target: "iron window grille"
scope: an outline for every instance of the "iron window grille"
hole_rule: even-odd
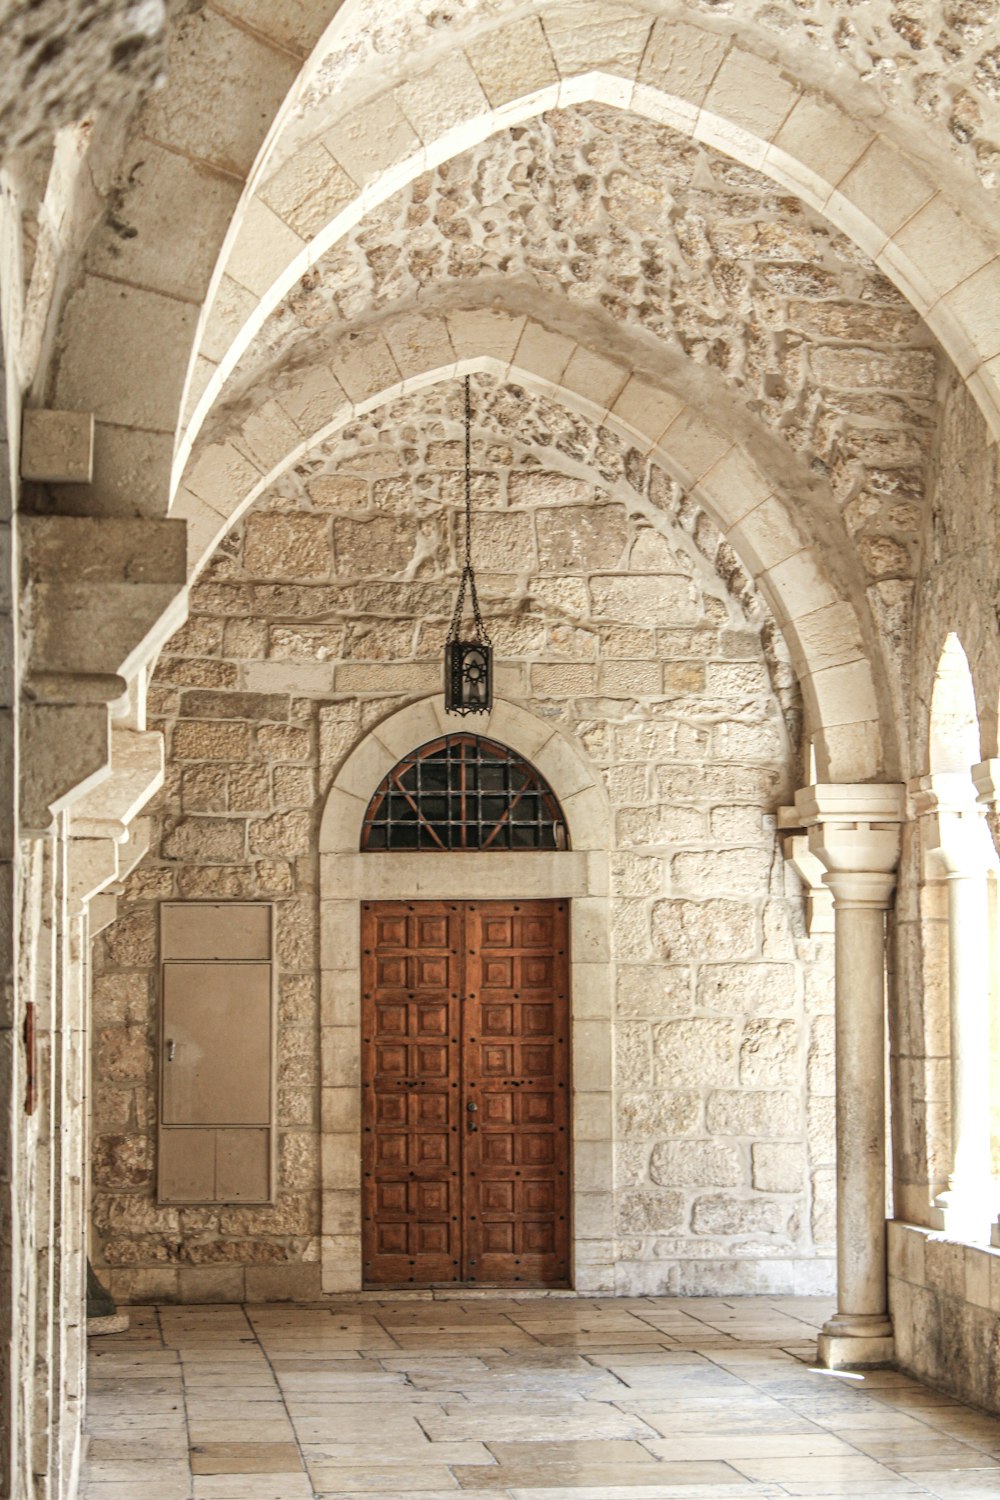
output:
[[[500,744],[474,734],[457,734],[445,736],[408,753],[384,779],[368,805],[361,836],[361,851],[565,850],[569,847],[566,823],[557,799],[544,779],[528,762]]]

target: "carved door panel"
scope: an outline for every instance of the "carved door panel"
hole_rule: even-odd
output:
[[[462,915],[456,907],[445,903],[366,903],[362,913],[363,1159],[364,1280],[374,1284],[400,1285],[451,1282],[461,1275],[462,1256],[459,1040]]]
[[[569,1093],[568,910],[565,901],[463,903],[365,903],[362,913],[363,1135],[363,1210],[364,1281],[370,1285],[470,1284],[548,1286],[569,1285]]]
[[[466,1132],[464,1160],[468,1279],[487,1284],[569,1285],[569,1082],[568,927],[565,901],[470,903],[466,919],[466,981],[464,1069],[467,1119],[476,1123]]]

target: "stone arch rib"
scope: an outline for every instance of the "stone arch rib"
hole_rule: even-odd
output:
[[[191,573],[196,573],[241,514],[288,468],[355,417],[413,390],[470,371],[485,371],[550,395],[591,420],[607,425],[676,478],[715,522],[761,590],[787,638],[803,690],[808,730],[815,741],[818,773],[824,781],[876,780],[883,771],[883,738],[873,666],[865,648],[863,621],[852,599],[832,583],[818,551],[769,479],[735,442],[678,395],[532,319],[487,309],[416,318],[371,336],[367,361],[359,361],[357,345],[322,369],[299,372],[293,387],[246,417],[232,436],[197,453],[174,511],[189,523]]]

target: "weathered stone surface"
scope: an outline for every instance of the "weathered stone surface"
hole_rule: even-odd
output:
[[[798,1028],[793,1021],[754,1020],[747,1023],[744,1029],[739,1058],[739,1081],[748,1087],[773,1089],[794,1084],[800,1073]]]
[[[717,1141],[664,1141],[654,1146],[650,1161],[650,1178],[657,1185],[672,1187],[736,1186],[745,1182],[747,1173],[743,1152],[738,1148]]]
[[[309,812],[303,811],[274,813],[270,817],[251,821],[248,832],[249,848],[252,853],[293,856],[309,852],[312,821]]]
[[[714,963],[702,964],[698,971],[697,1002],[701,1008],[724,1013],[780,1012],[790,1009],[795,1002],[798,978],[795,965],[763,962],[722,964]]]
[[[795,1137],[801,1133],[801,1108],[798,1096],[790,1091],[770,1092],[740,1092],[731,1090],[716,1092],[709,1095],[706,1108],[706,1118],[709,1130],[714,1134],[750,1137],[755,1140],[764,1137]]]
[[[695,841],[704,837],[706,829],[706,817],[704,811],[694,807],[661,805],[656,807],[628,808],[619,812],[616,818],[616,826],[620,842],[625,847],[660,846]]]
[[[802,1145],[797,1143],[775,1142],[755,1142],[752,1146],[752,1181],[755,1188],[764,1192],[788,1193],[801,1191],[805,1182],[805,1159]]]
[[[649,1026],[642,1024],[623,1024],[618,1029],[616,1055],[616,1070],[621,1086],[627,1089],[640,1089],[652,1083],[653,1070],[652,1040]]]
[[[617,1207],[617,1225],[620,1233],[640,1233],[670,1231],[682,1228],[684,1212],[684,1195],[679,1192],[646,1189],[625,1191],[619,1196]]]
[[[772,857],[768,851],[751,849],[719,849],[708,851],[686,852],[675,855],[671,862],[673,889],[697,895],[726,891],[735,895],[752,895],[765,893],[768,888]]]
[[[691,1019],[666,1022],[653,1026],[653,1053],[656,1083],[661,1087],[684,1089],[733,1085],[736,1080],[739,1029],[737,1023],[725,1020]]]
[[[248,568],[259,577],[279,579],[324,578],[331,574],[334,561],[329,522],[326,518],[296,514],[253,513],[246,523],[246,559]]]
[[[149,1024],[151,1003],[150,976],[146,971],[117,973],[109,972],[95,975],[92,984],[92,1018],[95,1025],[137,1023],[144,1026]]]
[[[741,1197],[720,1193],[696,1199],[693,1207],[692,1226],[694,1232],[717,1235],[756,1234],[780,1234],[787,1230],[789,1215],[787,1206],[774,1199]]]
[[[119,968],[148,970],[155,961],[157,948],[157,934],[154,911],[147,907],[139,907],[124,914],[102,935],[101,944],[107,963]]]
[[[227,777],[229,810],[233,812],[263,812],[270,806],[271,780],[267,765],[246,765],[235,767],[230,770]]]
[[[250,731],[248,726],[242,723],[182,721],[176,724],[171,739],[171,751],[176,758],[187,760],[240,761],[246,757],[250,741]]]
[[[819,1245],[834,1245],[836,1241],[836,1174],[834,1168],[818,1168],[812,1175],[811,1231],[814,1241]]]
[[[231,819],[224,820],[205,817],[180,819],[165,835],[161,846],[165,858],[198,861],[231,861],[242,857],[245,847],[245,826],[242,821]]]
[[[691,967],[680,965],[629,965],[618,966],[616,995],[617,1013],[623,1019],[659,1019],[667,1015],[687,1013],[691,1009],[692,975]]]
[[[152,1072],[154,1064],[152,1042],[145,1016],[141,1025],[102,1028],[97,1034],[95,1064],[101,1075],[107,1080],[142,1079]]]
[[[405,571],[415,556],[418,535],[409,517],[380,515],[365,519],[338,519],[333,524],[334,545],[339,577],[391,576]],[[247,567],[254,566],[248,557]]]
[[[807,1081],[810,1094],[834,1095],[835,1085],[834,1018],[830,1016],[817,1016],[813,1019],[808,1055]]]
[[[683,1093],[661,1091],[656,1092],[619,1094],[617,1109],[618,1127],[624,1138],[667,1137],[690,1134],[698,1128],[701,1115],[701,1096],[699,1092]]]
[[[539,512],[536,524],[538,544],[538,565],[542,572],[583,572],[606,571],[618,565],[627,537],[626,518],[621,506],[597,506],[591,505],[555,508]]]
[[[721,899],[701,901],[665,900],[654,904],[652,918],[653,944],[664,959],[672,961],[703,957],[708,953],[722,957],[745,958],[751,955],[757,944],[756,912],[751,905]]]
[[[150,1181],[153,1155],[151,1138],[143,1136],[111,1135],[96,1137],[93,1144],[92,1165],[95,1183],[106,1188],[122,1188],[139,1187]]]
[[[314,1189],[319,1186],[319,1140],[314,1134],[300,1131],[285,1131],[281,1136],[279,1171],[282,1184],[291,1190]]]
[[[190,691],[181,695],[180,713],[184,718],[208,720],[216,719],[279,720],[287,719],[289,706],[287,697],[277,694]]]
[[[659,577],[654,580],[640,576],[625,578],[595,576],[591,580],[590,586],[594,616],[600,619],[611,619],[655,626],[695,623],[699,616],[699,609],[690,581],[685,578]]]

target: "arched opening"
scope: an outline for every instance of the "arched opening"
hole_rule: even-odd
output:
[[[545,779],[527,761],[496,742],[471,734],[450,734],[422,746],[403,757],[378,787],[366,811],[361,840],[361,852],[405,850],[564,850],[568,848],[566,823],[557,801]]]
[[[937,962],[947,969],[951,1065],[950,1166],[947,1188],[936,1199],[947,1233],[972,1242],[985,1240],[997,1207],[992,1158],[991,1054],[994,1050],[996,997],[992,957],[996,950],[994,885],[996,858],[972,774],[980,759],[981,740],[974,685],[967,656],[955,632],[945,640],[933,688],[929,729],[930,776],[926,778],[925,872],[928,907],[923,925],[925,962]],[[947,891],[946,904],[935,898],[934,887],[943,882]]]
[[[324,1234],[323,1290],[352,1290],[364,1285],[495,1284],[600,1290],[608,1273],[606,1228],[612,1218],[611,1004],[608,875],[610,832],[606,797],[577,747],[552,726],[508,702],[497,701],[481,735],[456,733],[438,698],[418,701],[378,726],[345,761],[327,800],[320,836],[324,1015],[324,1222],[340,1232]]]
[[[956,634],[951,632],[945,641],[934,682],[930,717],[929,760],[931,773],[946,773],[969,777],[971,787],[971,768],[980,760],[980,734],[974,687],[967,656]]]

